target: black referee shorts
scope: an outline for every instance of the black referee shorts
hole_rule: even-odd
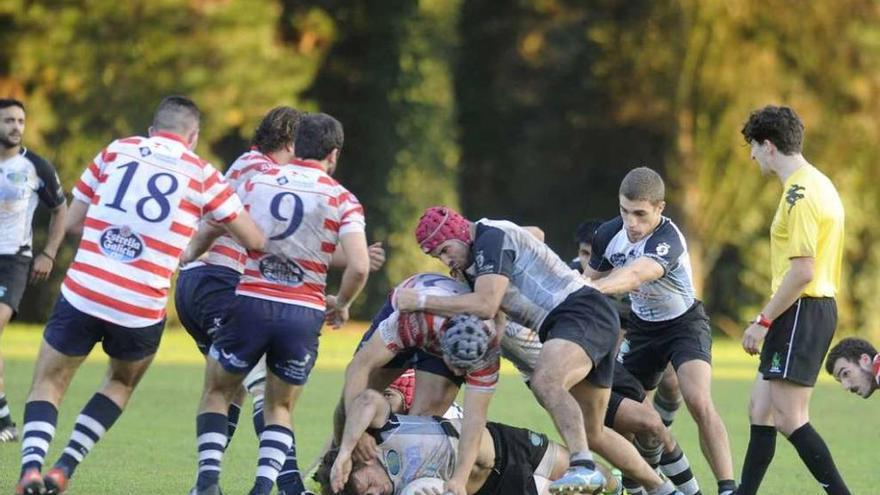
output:
[[[833,337],[837,324],[837,310],[835,298],[822,298],[802,297],[772,322],[761,351],[759,370],[766,380],[784,380],[810,387],[814,386]]]

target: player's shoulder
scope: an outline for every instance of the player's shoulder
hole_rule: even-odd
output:
[[[23,148],[21,153],[22,157],[31,163],[38,172],[44,169],[49,169],[53,171],[55,170],[53,165],[46,159],[40,155],[28,148]]]
[[[619,216],[615,217],[602,223],[597,229],[593,239],[593,247],[595,251],[598,248],[602,252],[611,243],[612,239],[623,231],[623,219]]]
[[[666,243],[685,246],[685,239],[681,230],[670,218],[663,216],[659,225],[650,236],[647,244]]]

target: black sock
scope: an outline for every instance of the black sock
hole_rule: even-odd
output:
[[[735,493],[737,489],[735,481],[731,479],[721,480],[717,481],[719,495],[731,495]]]
[[[837,469],[831,454],[826,444],[822,438],[808,422],[790,434],[788,438],[797,451],[802,460],[814,477],[823,487],[828,494],[837,495],[849,495],[850,493]]]
[[[755,495],[775,453],[776,439],[776,430],[774,426],[751,425],[750,439],[742,470],[741,482],[737,492],[738,495]]]

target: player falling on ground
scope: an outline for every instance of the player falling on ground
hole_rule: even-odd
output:
[[[21,476],[15,493],[29,495],[63,493],[77,466],[118,418],[156,353],[163,330],[168,289],[182,253],[203,216],[225,225],[244,247],[260,249],[266,240],[219,172],[192,152],[198,140],[200,112],[190,99],[171,95],[158,104],[148,138],[134,136],[114,141],[94,158],[77,183],[68,217],[68,233],[82,236],[74,261],[69,268],[57,302],[45,330],[24,415]],[[42,478],[40,472],[57,424],[58,407],[76,371],[99,340],[110,359],[107,379],[78,416],[71,438],[54,467]]]
[[[67,202],[55,169],[49,162],[22,145],[25,130],[26,114],[24,104],[17,99],[0,99],[0,185],[0,254],[0,339],[6,325],[16,313],[29,278],[32,283],[45,281],[54,266],[58,249],[64,237]],[[12,417],[5,393],[4,362],[0,354],[0,443],[11,442],[18,439],[18,433]],[[48,227],[48,234],[45,246],[39,251],[33,248],[33,236],[32,219],[38,203],[43,203],[51,212]]]
[[[633,446],[614,431],[604,427],[603,421],[609,398],[619,326],[618,316],[609,300],[593,289],[545,245],[523,228],[510,222],[484,219],[472,223],[448,207],[431,207],[422,216],[416,230],[416,238],[425,253],[440,259],[451,269],[463,273],[473,285],[473,293],[451,296],[434,296],[403,289],[397,294],[398,310],[403,311],[424,311],[441,315],[472,314],[482,318],[494,318],[501,309],[512,321],[537,330],[544,345],[530,387],[541,405],[550,413],[571,454],[570,467],[566,475],[551,484],[551,491],[556,493],[594,490],[604,484],[604,476],[596,469],[590,446],[613,464],[657,493],[672,493],[674,488],[660,479],[643,460]],[[461,495],[469,465],[460,458],[452,492]]]
[[[250,494],[269,494],[294,442],[290,419],[292,411],[317,357],[318,337],[326,316],[337,327],[347,321],[349,307],[366,283],[369,267],[363,210],[356,198],[329,175],[335,169],[343,142],[342,125],[326,114],[311,114],[301,120],[296,139],[298,159],[254,176],[240,189],[243,201],[268,239],[264,250],[251,250],[227,318],[216,332],[208,359],[205,385],[197,419],[197,438],[199,457],[198,477],[192,494],[220,494],[219,479],[222,458],[227,442],[228,409],[245,376],[265,354],[267,370],[264,415],[265,427],[260,437],[260,454],[255,481]],[[339,290],[335,296],[325,296],[326,277],[332,254],[339,244],[348,258]],[[188,260],[202,254],[216,235],[208,229],[197,236],[187,253]]]
[[[826,361],[826,371],[847,390],[864,398],[869,398],[880,386],[880,355],[872,344],[866,340],[852,337],[843,339],[829,351]]]
[[[461,420],[396,414],[388,402],[377,391],[365,390],[355,398],[353,411],[347,418],[342,441],[338,449],[333,449],[326,454],[316,476],[322,485],[324,494],[363,495],[397,495],[413,480],[425,477],[449,480],[457,466],[458,445],[463,431]],[[568,465],[568,454],[562,446],[550,441],[542,434],[489,421],[480,432],[478,454],[466,480],[466,493],[470,495],[531,495],[546,494],[547,482],[563,475]],[[378,461],[367,464],[352,462],[352,453],[359,439],[366,434],[377,437],[379,453]],[[604,493],[620,494],[622,489],[615,477],[608,476],[609,482],[599,488]]]

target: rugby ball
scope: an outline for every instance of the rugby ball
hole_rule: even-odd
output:
[[[442,479],[429,477],[425,477],[423,478],[419,478],[414,480],[405,486],[400,495],[419,495],[423,489],[434,488],[442,492],[445,486],[445,483]]]

